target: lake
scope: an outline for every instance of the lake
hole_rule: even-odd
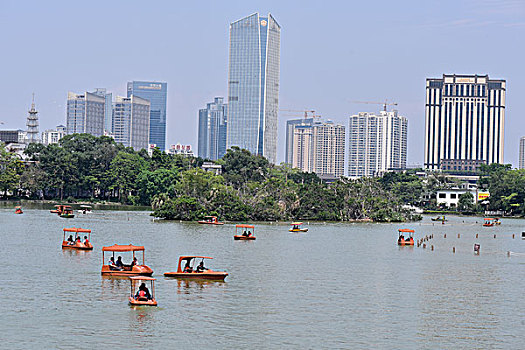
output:
[[[501,226],[486,228],[481,226],[482,218],[449,216],[446,225],[432,224],[428,215],[420,222],[403,224],[339,223],[309,223],[309,233],[290,233],[286,224],[256,223],[256,241],[233,241],[234,225],[215,226],[153,220],[147,211],[99,211],[86,215],[79,214],[73,219],[63,219],[46,210],[26,209],[23,215],[15,215],[13,209],[0,209],[0,290],[5,299],[0,305],[1,344],[4,349],[51,348],[67,349],[92,348],[121,349],[202,348],[274,349],[278,348],[329,349],[443,349],[447,348],[496,349],[522,348],[524,339],[525,241],[520,238],[525,228],[525,219],[503,219]],[[144,245],[146,249],[146,264],[154,270],[158,308],[131,308],[127,302],[130,286],[128,279],[101,277],[102,256],[101,247],[116,244]],[[179,281],[162,277],[164,272],[176,270],[178,257],[185,254],[215,257],[206,264],[212,269],[225,270],[230,274],[224,282]],[[92,229],[91,241],[95,248],[90,252],[62,251],[62,228],[74,226]],[[433,234],[434,238],[426,242],[427,247],[397,247],[397,228],[413,228],[418,238]],[[475,255],[473,251],[474,242],[481,245],[481,254]],[[124,263],[131,259],[123,253]]]

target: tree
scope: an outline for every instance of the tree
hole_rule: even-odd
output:
[[[21,169],[21,162],[15,154],[8,152],[5,148],[3,143],[0,143],[0,189],[4,194],[4,198],[7,198],[9,191],[15,192],[18,188]]]
[[[474,209],[475,204],[474,203],[474,197],[472,193],[468,191],[459,196],[457,209],[461,212],[472,212]]]
[[[128,153],[124,151],[120,151],[117,155],[111,162],[110,168],[108,173],[112,183],[110,187],[112,189],[117,189],[119,194],[119,200],[124,203],[128,201],[128,196],[138,188],[137,181],[139,174],[146,169],[147,164],[145,160],[136,153]]]

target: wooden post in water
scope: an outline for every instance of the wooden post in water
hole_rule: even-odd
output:
[[[452,250],[453,253],[455,253],[455,247],[453,247]]]

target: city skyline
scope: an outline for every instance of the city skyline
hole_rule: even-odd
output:
[[[35,2],[29,9],[14,2],[3,2],[0,6],[0,27],[13,34],[1,39],[8,50],[14,54],[2,58],[3,64],[10,67],[4,74],[4,83],[0,90],[0,101],[4,107],[0,114],[4,129],[24,128],[28,102],[33,91],[39,111],[41,131],[65,123],[65,97],[68,91],[85,91],[86,87],[103,86],[116,95],[126,95],[122,82],[141,79],[164,81],[170,83],[168,114],[168,144],[180,143],[197,145],[197,124],[196,111],[215,96],[227,96],[228,23],[253,12],[272,13],[283,27],[281,48],[280,107],[294,109],[313,108],[324,116],[343,124],[350,115],[360,112],[377,112],[380,108],[366,108],[349,102],[355,100],[381,100],[387,98],[398,103],[398,108],[410,121],[407,164],[423,163],[424,134],[425,78],[448,74],[484,74],[506,80],[508,84],[504,162],[518,166],[518,146],[523,128],[517,109],[519,99],[525,92],[524,72],[518,58],[523,56],[523,48],[515,44],[525,32],[525,4],[514,1],[464,1],[435,4],[408,2],[398,5],[384,3],[380,12],[373,4],[353,4],[339,3],[324,7],[313,2],[282,4],[273,1],[250,4],[188,4],[177,6],[166,3],[149,7],[131,6],[125,10],[128,17],[125,22],[113,16],[122,7],[117,3],[108,5],[103,15],[90,6],[83,6],[87,16],[95,16],[110,31],[131,23],[139,37],[123,39],[128,44],[138,39],[150,40],[157,53],[134,51],[135,59],[128,62],[127,56],[103,40],[91,43],[93,48],[80,57],[73,57],[62,44],[66,40],[72,40],[76,33],[65,28],[89,28],[89,20],[68,18],[64,13],[82,5],[48,6]],[[279,116],[279,138],[277,162],[284,161],[286,117]],[[139,27],[141,17],[155,18],[158,28]],[[484,49],[485,41],[497,41],[506,51]],[[383,51],[395,53],[391,55],[361,55],[366,52]],[[366,33],[358,30],[371,21],[375,23]],[[37,59],[31,53],[34,49],[46,53]],[[206,52],[214,54],[204,56],[200,48],[209,44]],[[22,16],[27,19],[23,25],[16,20]],[[86,65],[84,71],[77,70],[80,64]],[[191,24],[198,23],[205,24],[197,28]],[[191,34],[186,28],[196,28]],[[175,37],[170,33],[185,33]]]

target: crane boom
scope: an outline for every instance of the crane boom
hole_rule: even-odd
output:
[[[383,109],[386,113],[387,109],[387,106],[395,106],[399,105],[395,102],[389,103],[388,100],[386,100],[382,102],[368,101],[352,101],[352,103],[367,104],[376,104],[383,105]]]

